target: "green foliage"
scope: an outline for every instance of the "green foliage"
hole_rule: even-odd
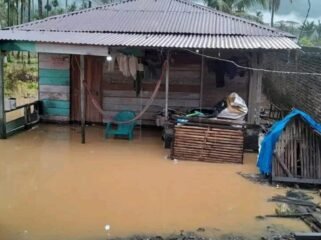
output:
[[[77,6],[75,2],[74,2],[69,6],[68,7],[68,12],[72,12],[77,10]]]
[[[52,10],[52,7],[50,3],[47,3],[45,6],[46,11],[49,12]]]
[[[269,10],[273,10],[272,9],[275,11],[276,11],[280,8],[280,4],[281,0],[268,0],[267,2]]]
[[[52,0],[51,3],[54,8],[57,8],[59,5],[59,1],[57,0]]]
[[[227,13],[233,14],[240,17],[247,18],[247,19],[261,23],[263,23],[263,18],[262,13],[258,12],[257,13],[256,15],[249,14],[246,10],[248,8],[257,4],[262,5],[260,6],[266,7],[269,0],[204,0],[207,5],[221,11],[223,11]]]
[[[311,22],[307,21],[306,23],[302,25],[299,29],[302,30],[303,34],[303,36],[310,37],[313,33],[315,31],[315,27],[316,27],[314,22],[312,20]]]
[[[4,75],[5,95],[10,96],[18,95],[19,96],[33,95],[36,94],[36,90],[38,87],[38,80],[37,82],[38,76],[38,61],[36,57],[31,58],[31,64],[27,64],[25,60],[20,60],[13,56],[9,56],[11,60],[6,63],[4,67]],[[19,94],[16,93],[19,92]],[[7,58],[8,59],[9,55]]]
[[[0,1],[0,28],[1,28],[6,25],[6,7],[4,2],[2,1]]]
[[[259,4],[264,7],[266,7],[267,4],[266,3],[267,0],[205,0],[204,2],[209,6],[221,11],[228,12],[226,13],[244,12],[246,8],[248,8],[257,4]]]
[[[301,38],[299,42],[301,46],[312,47],[315,45],[313,44],[312,40],[305,36]]]

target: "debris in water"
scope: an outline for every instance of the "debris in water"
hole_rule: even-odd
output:
[[[269,184],[269,179],[263,175],[261,174],[257,174],[247,173],[237,172],[237,174],[238,174],[244,178],[254,183],[265,184]]]
[[[293,214],[293,211],[292,210],[287,204],[283,203],[281,204],[277,204],[277,208],[275,209],[275,213],[278,215],[286,215]]]
[[[305,193],[301,191],[288,190],[286,194],[287,197],[290,198],[294,198],[304,200],[312,200],[313,198],[313,197],[308,195]]]
[[[106,224],[105,227],[105,231],[109,231],[111,227],[109,226],[111,225]]]
[[[257,220],[265,220],[265,217],[260,215],[255,217]]]
[[[205,228],[201,227],[200,227],[195,231],[200,232],[205,232]]]
[[[320,209],[321,209],[320,205],[314,203],[309,196],[302,192],[297,191],[297,192],[292,191],[288,191],[286,196],[279,195],[272,197],[273,198],[268,200],[270,201],[283,203],[275,210],[276,215],[266,215],[266,217],[272,217],[295,218],[299,218],[308,226],[309,226],[312,231],[317,232],[321,232],[321,216]]]

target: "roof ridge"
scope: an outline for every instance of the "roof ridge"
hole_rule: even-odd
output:
[[[10,31],[15,32],[13,31],[22,32],[39,32],[44,33],[48,32],[65,33],[86,33],[107,34],[120,34],[147,35],[179,35],[200,36],[221,36],[219,37],[229,36],[250,37],[247,35],[238,33],[234,34],[227,34],[199,33],[184,33],[164,32],[144,32],[136,31],[138,32],[124,31],[85,31],[77,30],[73,31],[65,30],[45,30],[47,31],[41,30],[34,30],[16,29],[12,29],[14,28],[8,29],[0,29],[0,31]],[[274,36],[272,35],[268,37],[276,37],[274,38],[283,37],[288,37],[286,36]],[[259,35],[250,35],[253,37],[263,37],[265,36]]]

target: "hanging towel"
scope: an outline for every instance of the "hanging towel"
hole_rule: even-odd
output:
[[[138,59],[134,56],[130,56],[129,59],[129,71],[131,75],[134,79],[135,80],[136,80],[138,68]]]
[[[129,67],[128,58],[127,56],[123,54],[119,54],[117,57],[117,61],[119,68],[119,69],[123,74],[125,77],[129,77],[130,75]]]

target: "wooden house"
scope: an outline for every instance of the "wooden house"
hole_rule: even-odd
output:
[[[141,124],[155,125],[155,114],[164,109],[166,114],[169,108],[187,109],[213,106],[231,92],[236,92],[245,99],[249,107],[248,122],[255,123],[258,118],[262,79],[262,72],[241,69],[219,59],[226,59],[246,67],[261,67],[265,51],[289,51],[299,49],[292,35],[260,24],[184,0],[128,0],[56,16],[0,30],[0,71],[3,72],[3,57],[7,51],[17,50],[35,52],[39,53],[39,99],[43,102],[42,120],[61,121],[81,121],[84,130],[85,122],[103,123],[110,116],[121,110],[128,109],[138,112],[143,108],[150,97],[161,69],[158,61],[168,60],[168,68],[156,99],[142,118]],[[116,58],[119,53],[136,57],[144,64],[144,73],[138,92],[133,77],[124,75],[116,63],[111,71],[105,56],[112,56]],[[4,109],[3,74],[0,74],[0,137],[5,138],[7,134],[5,113]],[[86,81],[91,93],[106,113],[105,119],[93,106],[82,83]],[[148,66],[147,62],[154,62]]]

